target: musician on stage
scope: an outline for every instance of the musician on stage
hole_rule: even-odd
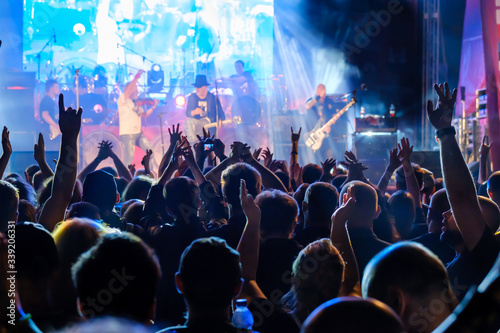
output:
[[[326,88],[324,84],[318,84],[315,97],[310,98],[306,101],[307,117],[309,121],[308,127],[310,131],[320,120],[322,124],[326,123],[330,119],[331,119],[335,112],[334,103],[330,98],[326,96]],[[330,129],[326,130],[329,134]]]
[[[56,80],[50,79],[46,81],[45,88],[45,95],[41,100],[39,109],[41,117],[42,127],[41,131],[45,138],[45,145],[47,150],[60,150],[60,134],[61,134],[58,123],[59,113],[58,107],[54,99],[60,94],[60,89]]]
[[[125,85],[123,94],[119,98],[117,102],[119,115],[119,128],[120,140],[124,149],[124,156],[123,161],[126,166],[132,163],[135,151],[135,146],[137,145],[145,151],[151,148],[151,144],[141,131],[141,120],[150,116],[156,107],[159,101],[155,99],[153,106],[145,111],[142,106],[138,105],[137,101],[139,94],[137,83],[141,75],[144,71],[140,70],[135,76],[133,80]]]
[[[309,132],[306,136],[321,127],[333,117],[337,111],[338,105],[333,100],[326,96],[326,88],[324,84],[319,84],[317,87],[315,96],[308,99],[305,106],[308,111],[307,114],[307,127]],[[341,158],[345,149],[345,141],[342,137],[347,131],[345,119],[340,119],[331,127],[327,127],[324,132],[328,134],[333,133],[325,138],[321,147],[316,154],[320,156],[320,160],[324,160],[326,158]]]
[[[255,81],[252,75],[249,71],[244,71],[244,63],[242,60],[238,60],[234,63],[236,74],[230,76],[229,80],[230,80],[232,85],[232,89],[235,95],[239,96],[248,95],[254,98],[258,97],[257,96],[257,86]]]
[[[201,134],[203,125],[215,122],[218,120],[220,122],[226,119],[220,100],[215,95],[208,91],[209,84],[205,75],[197,75],[193,85],[195,88],[195,93],[191,93],[188,97],[188,100],[186,108],[186,115],[188,118],[184,129],[190,141],[195,139],[197,134]]]

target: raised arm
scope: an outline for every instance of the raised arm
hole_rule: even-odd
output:
[[[173,152],[176,146],[176,142],[181,142],[181,139],[182,131],[179,131],[179,128],[180,124],[178,123],[176,128],[174,124],[173,126],[172,124],[172,129],[171,131],[169,127],[168,130],[170,137],[170,144],[167,150],[163,156],[160,163],[158,173],[158,175],[161,175],[168,164],[171,158]]]
[[[34,158],[37,162],[40,168],[41,174],[42,172],[43,179],[47,179],[53,176],[55,174],[54,173],[47,163],[46,160],[45,155],[45,151],[44,138],[41,132],[40,134],[39,132],[38,143],[34,145]]]
[[[394,172],[401,164],[401,162],[398,156],[398,150],[399,149],[395,148],[391,150],[390,151],[390,159],[385,171],[383,175],[379,181],[378,186],[377,186],[383,195],[387,190],[387,187],[390,180]]]
[[[433,102],[429,100],[427,104],[427,109],[429,120],[436,130],[436,135],[439,140],[441,161],[444,181],[446,185],[446,191],[456,224],[462,235],[466,246],[469,251],[473,250],[481,238],[486,226],[486,223],[481,212],[473,180],[468,168],[463,158],[458,144],[455,138],[455,130],[451,125],[456,98],[456,89],[451,93],[447,82],[444,86],[435,84],[434,87],[439,97],[437,106],[434,110]]]
[[[332,216],[331,239],[332,243],[338,250],[340,252],[345,263],[345,273],[343,282],[342,282],[340,295],[345,296],[352,295],[355,287],[359,285],[359,273],[357,263],[354,252],[352,248],[347,228],[347,224],[350,217],[355,209],[355,198],[351,196],[350,190],[343,195],[342,204],[335,212]]]
[[[66,209],[72,197],[73,190],[77,174],[78,155],[77,150],[77,140],[81,125],[82,109],[75,110],[70,107],[65,111],[64,100],[62,93],[59,96],[59,124],[62,135],[60,152],[53,182],[51,195],[42,209],[39,222],[46,227],[49,231],[53,230],[56,224],[64,219]]]
[[[126,99],[128,99],[135,88],[138,81],[144,71],[143,70],[139,70],[136,74],[133,79],[127,86],[123,94]]]
[[[109,153],[110,149],[109,146],[112,144],[108,141],[103,140],[103,141],[99,143],[98,148],[99,148],[98,153],[94,159],[78,174],[78,179],[83,183],[87,175],[92,172],[96,170],[99,164],[104,160],[109,157]]]
[[[109,148],[109,155],[113,161],[114,164],[118,174],[120,178],[122,178],[128,181],[129,183],[133,178],[133,176],[128,168],[122,161],[115,153],[112,149],[112,145],[110,145]]]
[[[416,209],[422,209],[420,190],[417,179],[415,173],[411,164],[411,157],[413,146],[410,146],[409,140],[406,138],[402,138],[399,147],[400,152],[399,157],[403,167],[407,189],[408,192],[410,193],[414,200]]]
[[[247,302],[251,302],[255,298],[266,298],[265,296],[256,283],[256,278],[259,259],[260,222],[261,217],[261,213],[260,209],[246,189],[246,185],[244,180],[241,180],[240,185],[240,199],[242,207],[246,217],[246,224],[238,245],[237,250],[240,254],[240,259],[242,270],[242,276],[244,280],[243,290],[242,291],[243,297],[247,297]]]
[[[1,157],[0,158],[0,179],[2,179],[8,163],[11,155],[12,153],[12,148],[9,137],[10,132],[8,131],[7,127],[4,126],[2,133],[2,144],[3,152]]]
[[[153,153],[151,149],[148,149],[142,160],[141,163],[144,167],[145,171],[145,174],[149,176],[151,175],[150,164],[150,159]]]
[[[483,136],[482,142],[480,150],[480,164],[479,162],[480,168],[479,177],[478,181],[482,184],[488,180],[488,157],[491,146],[491,142],[488,146],[487,139],[489,138],[485,135],[486,136]]]
[[[243,149],[241,157],[244,161],[254,167],[260,174],[262,178],[262,182],[263,186],[267,189],[275,189],[280,190],[286,193],[288,192],[287,188],[283,184],[279,178],[270,170],[265,166],[258,162],[253,156],[250,151],[250,147],[246,147],[248,148],[244,150]]]

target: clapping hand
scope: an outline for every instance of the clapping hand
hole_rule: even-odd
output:
[[[437,105],[435,109],[432,101],[428,99],[427,105],[427,109],[428,117],[431,123],[436,130],[450,127],[452,122],[453,114],[453,109],[455,105],[457,93],[455,88],[452,94],[447,81],[445,83],[443,88],[443,84],[438,85],[434,83],[434,88],[438,96],[438,101]]]
[[[486,160],[488,156],[492,143],[488,144],[490,145],[487,144],[488,138],[485,134],[482,139],[482,141],[479,153],[480,153],[480,158],[484,160]]]
[[[102,161],[106,159],[111,156],[112,152],[112,149],[113,145],[111,141],[106,141],[104,140],[100,142],[98,146],[99,149],[97,157],[98,160]]]
[[[397,147],[391,150],[390,151],[389,169],[393,171],[397,169],[401,164],[402,162],[398,153],[398,149]]]
[[[151,149],[147,149],[145,154],[141,161],[141,164],[147,169],[149,169],[150,157],[151,159],[152,153],[153,153]]]

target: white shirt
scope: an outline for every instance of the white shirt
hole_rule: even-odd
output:
[[[119,114],[119,135],[139,134],[141,131],[141,116],[145,111],[140,107],[135,106],[133,99],[126,99],[122,93],[119,98],[117,102]]]

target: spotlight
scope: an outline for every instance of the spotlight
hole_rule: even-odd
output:
[[[76,23],[73,28],[73,32],[78,36],[82,36],[86,31],[86,30],[85,26],[81,23]]]
[[[182,107],[186,104],[186,100],[184,95],[177,95],[175,98],[175,103],[177,107]]]
[[[159,92],[163,90],[164,82],[164,73],[159,64],[153,64],[150,71],[148,71],[148,76],[147,83],[149,88],[149,92]]]

